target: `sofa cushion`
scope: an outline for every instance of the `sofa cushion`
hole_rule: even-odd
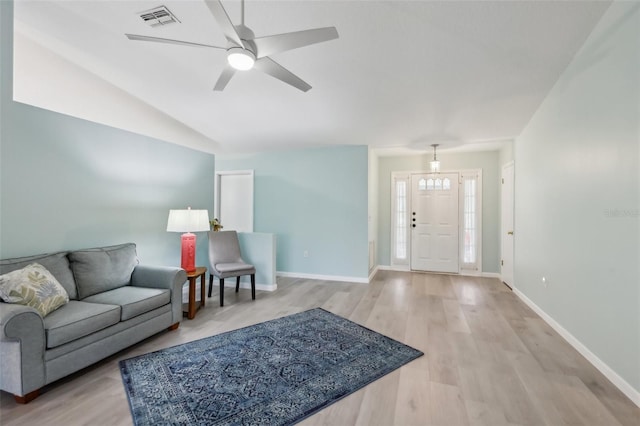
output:
[[[81,300],[92,295],[124,286],[130,283],[132,273],[138,262],[135,244],[130,243],[121,245],[73,251],[68,255],[78,291],[78,298]]]
[[[84,302],[97,303],[121,306],[121,320],[125,321],[132,318],[170,303],[170,291],[166,289],[147,288],[130,286],[127,286],[97,294],[83,299]]]
[[[32,263],[19,270],[16,270],[0,276],[0,298],[6,302],[11,303],[15,303],[32,307],[38,311],[43,317],[67,303],[69,298],[65,290],[48,270],[38,263]]]
[[[99,304],[80,301],[71,301],[44,318],[47,348],[53,348],[90,334],[108,327],[119,322],[121,306],[113,305]]]
[[[32,263],[38,263],[47,269],[57,280],[64,288],[71,300],[77,299],[77,295],[76,286],[73,275],[71,271],[67,257],[67,252],[56,252],[58,253],[46,254],[16,258],[0,260],[0,274],[5,274],[9,272],[23,268]]]

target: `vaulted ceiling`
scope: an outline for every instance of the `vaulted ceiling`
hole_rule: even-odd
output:
[[[306,94],[256,70],[238,72],[222,93],[211,90],[226,62],[226,51],[128,40],[125,32],[223,46],[226,39],[203,0],[183,1],[47,1],[17,1],[15,8],[16,33],[86,72],[164,117],[178,123],[182,131],[202,136],[192,147],[215,154],[341,144],[366,144],[375,148],[424,147],[432,143],[478,147],[513,139],[520,133],[607,8],[610,2],[520,1],[353,1],[329,0],[307,1],[246,1],[246,23],[258,37],[319,27],[336,26],[338,39],[273,55],[273,59],[313,86]],[[147,26],[138,13],[159,5],[165,5],[181,22],[157,27]],[[222,0],[233,23],[240,24],[240,1]],[[172,142],[190,145],[179,131],[164,138]],[[68,97],[91,98],[91,93],[69,90]],[[48,72],[44,56],[39,55],[41,75]],[[131,117],[133,129],[144,134],[145,125],[136,130],[136,117]],[[83,117],[82,107],[66,113]],[[28,74],[35,84],[40,79],[34,70]],[[111,102],[103,96],[94,102]],[[107,107],[120,108],[116,101]],[[105,124],[113,125],[105,115]]]

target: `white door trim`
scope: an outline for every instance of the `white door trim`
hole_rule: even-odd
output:
[[[501,166],[501,212],[500,227],[501,233],[500,242],[501,250],[500,254],[501,260],[500,264],[501,280],[513,289],[515,288],[514,264],[515,256],[515,235],[513,234],[515,227],[515,169],[515,164],[513,160]],[[505,193],[507,190],[505,186],[505,170],[511,169],[510,175],[511,181],[506,183],[511,187],[511,200],[505,200]],[[504,264],[505,258],[508,264],[506,269]],[[510,202],[510,208],[506,206],[506,202]],[[505,275],[505,268],[507,272]]]

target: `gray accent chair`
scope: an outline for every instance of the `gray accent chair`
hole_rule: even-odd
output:
[[[244,275],[250,275],[251,279],[251,289],[252,299],[255,300],[255,276],[256,270],[254,266],[247,263],[242,259],[237,232],[235,231],[209,231],[209,252],[210,268],[208,297],[212,296],[213,278],[215,276],[219,279],[220,287],[220,306],[224,306],[224,282],[225,278],[236,277],[236,292],[239,292],[240,277]]]
[[[69,302],[43,318],[37,310],[29,306],[0,302],[0,389],[13,394],[17,402],[26,403],[38,396],[40,389],[46,385],[71,374],[166,329],[176,330],[182,318],[182,287],[187,278],[185,270],[173,267],[138,265],[135,243],[121,245],[0,260],[0,274],[5,274],[33,263],[41,264],[60,282],[69,296]]]

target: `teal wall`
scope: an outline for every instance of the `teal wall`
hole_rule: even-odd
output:
[[[220,155],[216,156],[216,169],[222,171],[254,169],[254,231],[277,234],[277,270],[283,272],[362,278],[368,277],[367,197],[368,161],[368,151],[366,146],[340,146],[325,148],[292,150],[258,154],[226,156]],[[302,255],[306,249],[309,253],[309,258]]]
[[[191,207],[213,210],[214,156],[139,135],[12,101],[13,2],[1,1],[1,65],[0,160],[0,259],[53,251],[134,242],[138,245],[138,254],[143,263],[180,265],[180,234],[164,232],[169,209]],[[206,234],[202,233],[198,242],[198,264],[207,264]]]
[[[482,213],[482,266],[483,272],[496,273],[500,272],[500,242],[499,238],[500,226],[500,180],[499,151],[489,151],[487,152],[459,153],[442,153],[437,155],[443,171],[452,170],[461,170],[482,169],[483,174],[482,178],[483,182],[482,193],[483,198]],[[378,221],[378,265],[390,265],[391,188],[391,173],[397,171],[418,171],[429,170],[429,162],[433,159],[431,154],[423,155],[380,157],[378,165],[379,170],[378,193],[379,200]]]
[[[640,78],[640,3],[614,2],[544,101],[515,144],[515,286],[640,393]],[[547,278],[548,286],[541,285],[542,276]]]
[[[243,260],[256,268],[255,279],[256,285],[276,286],[276,271],[275,267],[276,251],[276,236],[273,234],[250,232],[252,233],[239,232],[238,237]],[[245,275],[241,277],[241,282],[250,284],[250,276]]]

